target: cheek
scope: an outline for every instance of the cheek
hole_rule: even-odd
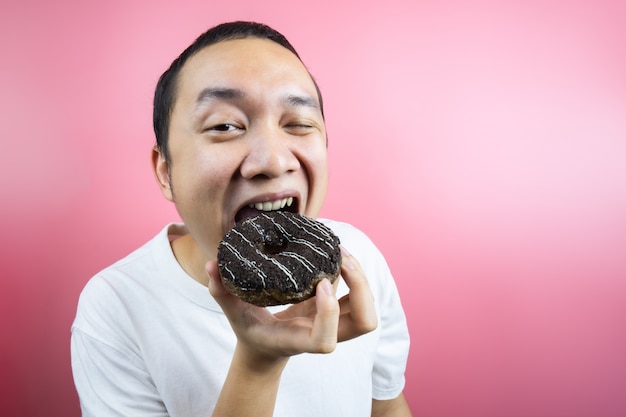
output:
[[[320,212],[326,196],[328,181],[328,163],[326,149],[325,148],[307,154],[307,158],[303,162],[307,176],[308,188],[308,199],[305,214],[315,218]]]
[[[326,186],[328,174],[328,163],[327,150],[326,146],[320,148],[313,154],[314,158],[310,164],[311,166],[311,172],[315,179],[320,182],[320,185]]]
[[[224,161],[215,161],[205,160],[201,163],[197,163],[179,172],[173,170],[172,175],[176,208],[181,218],[194,238],[208,257],[215,257],[216,246],[223,234],[224,202],[224,197],[227,192],[232,173],[224,168]]]
[[[174,202],[181,216],[185,222],[211,211],[209,205],[217,203],[215,196],[221,195],[220,189],[224,187],[229,182],[226,178],[228,175],[225,169],[219,169],[218,162],[207,159],[188,158],[183,160],[178,160],[176,165],[173,166],[171,172],[171,185]]]
[[[237,165],[236,161],[231,157],[233,153],[210,149],[202,150],[199,149],[191,153],[184,158],[180,158],[172,168],[172,177],[173,185],[179,189],[185,189],[187,193],[197,193],[202,194],[208,190],[216,190],[227,185],[233,171]]]

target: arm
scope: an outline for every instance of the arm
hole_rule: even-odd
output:
[[[372,400],[372,417],[413,417],[403,394],[401,394],[393,400]]]
[[[231,415],[244,416],[272,416],[281,376],[290,356],[306,352],[313,353],[329,353],[334,350],[336,343],[356,337],[377,328],[377,321],[372,294],[367,280],[357,262],[349,254],[343,253],[342,276],[350,289],[350,294],[338,301],[328,280],[324,280],[318,284],[316,296],[304,302],[294,305],[273,316],[268,310],[243,302],[228,292],[221,283],[215,260],[208,262],[206,267],[209,275],[209,290],[223,309],[237,337],[236,349],[214,413],[214,417]]]
[[[261,358],[255,359],[254,351],[247,353],[242,345],[238,344],[235,351],[227,377],[221,392],[213,414],[214,417],[223,416],[272,416],[281,374],[287,362],[287,358]]]

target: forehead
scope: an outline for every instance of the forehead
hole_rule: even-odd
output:
[[[236,88],[249,94],[259,93],[268,94],[273,91],[279,94],[279,89],[295,89],[312,96],[317,100],[315,85],[308,71],[296,55],[282,46],[270,40],[255,38],[240,39],[223,41],[206,47],[199,51],[186,62],[180,72],[177,83],[179,98],[189,100],[202,91],[212,87],[227,88]]]

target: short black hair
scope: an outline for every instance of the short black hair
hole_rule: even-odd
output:
[[[178,76],[182,68],[188,59],[204,48],[222,41],[237,39],[243,39],[251,37],[271,40],[286,48],[302,61],[296,50],[284,36],[274,29],[262,23],[243,21],[235,21],[220,24],[208,30],[201,35],[177,57],[159,79],[155,91],[153,106],[153,126],[156,138],[156,145],[165,158],[169,163],[168,134],[171,115],[176,97]],[[321,112],[323,117],[323,108],[321,92],[315,80],[311,77],[317,91]]]

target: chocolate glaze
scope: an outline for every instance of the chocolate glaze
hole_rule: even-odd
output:
[[[218,265],[223,283],[227,289],[243,300],[259,306],[277,305],[300,302],[314,295],[317,283],[325,277],[333,282],[338,277],[341,263],[341,254],[339,248],[339,238],[324,224],[302,215],[281,211],[263,212],[262,214],[239,223],[224,236],[218,248]]]

